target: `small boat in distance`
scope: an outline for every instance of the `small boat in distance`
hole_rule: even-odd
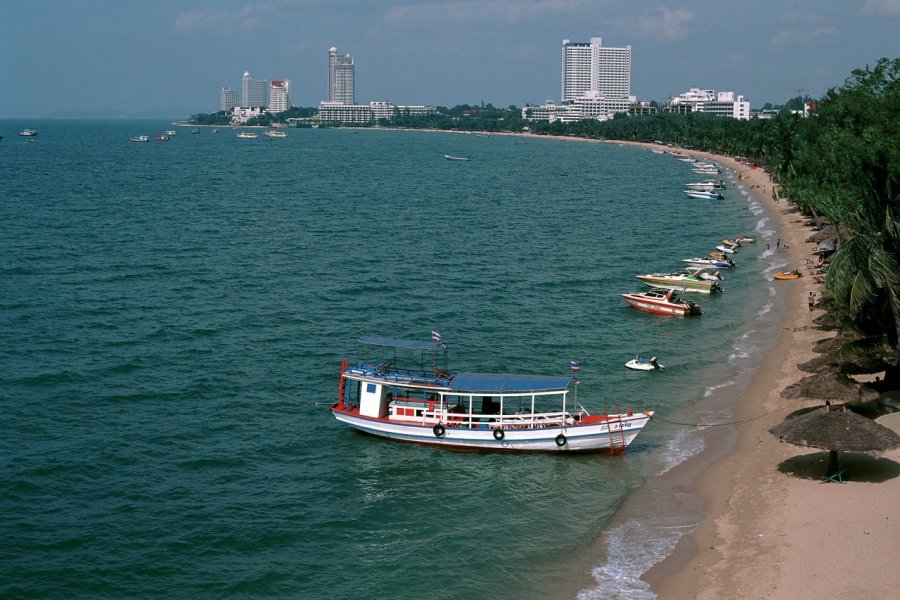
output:
[[[251,132],[241,131],[237,136],[238,138],[247,139],[254,139],[258,137],[258,136],[255,132]]]
[[[170,137],[167,135],[158,135],[153,138],[157,141],[162,142],[166,142],[170,140]]]
[[[140,135],[138,136],[134,136],[129,139],[130,142],[149,142],[149,136],[145,135]]]
[[[176,130],[166,130],[165,133],[165,135],[170,136],[176,135]]]
[[[453,449],[492,451],[577,452],[592,451],[623,453],[653,415],[653,411],[589,412],[578,400],[578,381],[570,375],[558,376],[451,372],[447,367],[447,345],[439,341],[431,342],[366,336],[359,339],[356,361],[351,365],[348,359],[342,360],[337,403],[331,406],[331,413],[338,421],[362,432],[394,440]]]
[[[267,130],[265,133],[266,136],[270,138],[286,138],[287,136],[286,132],[278,130]]]
[[[625,367],[633,370],[648,371],[654,371],[666,368],[663,365],[659,364],[656,356],[649,357],[637,355],[634,358],[625,363]]]
[[[727,254],[731,254],[735,252],[736,252],[736,248],[729,246],[721,245],[717,245],[716,249]]]
[[[38,135],[38,131],[37,130],[29,129],[25,129],[18,134],[19,136],[28,137],[34,137]]]
[[[469,161],[472,159],[469,157],[462,157],[458,156],[448,155],[445,154],[444,157],[445,159],[453,161]]]
[[[192,134],[200,134],[201,132],[202,131],[198,128],[193,128],[191,131]]]
[[[700,305],[682,300],[679,290],[657,288],[646,292],[621,294],[628,304],[636,309],[653,314],[665,316],[678,316],[682,317],[697,316],[702,314]]]

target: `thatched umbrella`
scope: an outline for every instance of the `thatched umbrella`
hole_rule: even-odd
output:
[[[838,473],[838,451],[863,452],[883,452],[900,446],[900,436],[892,430],[841,406],[832,406],[827,402],[825,407],[818,407],[802,409],[791,414],[780,424],[770,429],[770,433],[782,440],[799,446],[810,447],[828,450],[830,455],[828,476]]]
[[[806,377],[788,386],[781,392],[781,396],[787,399],[804,397],[808,398],[838,401],[866,401],[878,397],[878,392],[871,388],[854,381],[845,375],[831,372],[821,372]]]

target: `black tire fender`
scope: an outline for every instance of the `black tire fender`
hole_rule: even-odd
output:
[[[494,439],[500,441],[502,441],[505,437],[505,433],[502,429],[498,428],[499,429],[494,429],[493,434]]]
[[[443,425],[441,423],[437,423],[433,428],[433,432],[435,436],[439,438],[444,437],[445,433],[445,429]]]

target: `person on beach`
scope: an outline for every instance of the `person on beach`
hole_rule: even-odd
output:
[[[781,240],[782,239],[778,238],[776,244],[776,248],[779,249],[780,249],[780,244]]]
[[[814,307],[815,301],[815,294],[814,290],[809,292],[808,301],[808,306],[810,311],[812,311]]]

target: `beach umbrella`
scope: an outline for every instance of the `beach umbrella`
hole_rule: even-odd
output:
[[[858,383],[843,374],[826,371],[807,376],[788,386],[781,392],[781,396],[786,399],[799,398],[807,398],[841,402],[852,401],[865,401],[874,399],[878,396],[878,392],[867,386]]]
[[[838,452],[884,452],[900,446],[900,436],[892,430],[841,406],[833,406],[828,403],[823,407],[817,407],[802,409],[791,414],[780,424],[768,430],[782,441],[803,447],[812,447],[829,451],[829,459],[828,476],[838,473]]]

